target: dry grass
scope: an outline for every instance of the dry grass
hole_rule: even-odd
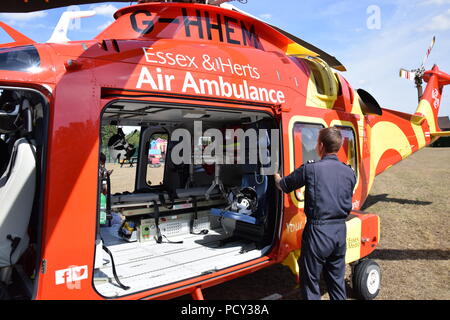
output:
[[[133,192],[135,187],[136,165],[132,167],[128,164],[124,164],[122,167],[118,164],[106,163],[106,170],[113,170],[111,177],[111,190],[112,194],[119,192],[125,192],[123,191]],[[157,168],[153,168],[149,166],[147,170],[147,181],[151,181],[152,185],[159,184],[163,179],[164,170],[164,166],[162,165]]]
[[[381,241],[377,250],[372,254],[372,258],[380,264],[383,272],[382,288],[378,299],[450,299],[450,240],[449,236],[450,224],[450,148],[426,148],[401,162],[377,178],[364,208],[367,211],[379,214],[381,218]]]
[[[391,168],[376,178],[369,197],[364,206],[365,211],[378,214],[381,218],[381,241],[379,247],[371,256],[382,268],[382,287],[377,299],[382,300],[450,300],[450,240],[449,236],[450,222],[450,148],[425,148]],[[258,299],[276,293],[282,294],[285,299],[299,299],[298,292],[294,286],[294,278],[287,268],[279,264],[218,286],[206,289],[203,296],[208,299]],[[351,285],[347,291],[352,299]],[[351,269],[347,266],[347,280]],[[324,293],[322,299],[328,299],[328,294]]]

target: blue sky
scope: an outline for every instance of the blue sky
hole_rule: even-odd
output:
[[[346,66],[348,71],[343,74],[355,88],[364,88],[375,96],[382,106],[413,114],[417,105],[417,94],[413,83],[398,77],[399,68],[417,68],[420,64],[433,36],[436,35],[436,44],[426,66],[430,68],[435,63],[443,70],[450,73],[450,0],[364,0],[360,1],[340,0],[282,0],[278,1],[262,0],[248,0],[248,4],[241,4],[237,1],[231,2],[238,7],[309,42],[336,57]],[[60,16],[67,8],[60,8],[26,14],[16,14],[0,13],[0,21],[4,21],[36,41],[44,42],[49,39]],[[109,23],[113,20],[112,15],[116,9],[129,5],[130,2],[117,3],[107,2],[103,3],[78,6],[82,10],[97,10],[97,16],[81,19],[81,28],[69,31],[68,37],[72,40],[90,39],[96,35]],[[444,93],[441,115],[450,115],[450,87]],[[0,43],[10,40],[0,31]]]

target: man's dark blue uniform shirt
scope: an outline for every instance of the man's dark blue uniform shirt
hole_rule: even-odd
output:
[[[280,181],[280,187],[285,193],[289,193],[306,185],[305,196],[305,206],[304,208],[308,221],[343,219],[347,217],[352,208],[352,196],[354,187],[356,183],[356,177],[353,169],[349,166],[339,161],[336,155],[332,154],[324,157],[319,161],[311,163],[307,163],[301,166]]]

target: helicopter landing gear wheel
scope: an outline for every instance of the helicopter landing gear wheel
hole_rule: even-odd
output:
[[[378,294],[380,290],[381,284],[381,270],[378,264],[372,260],[368,259],[362,261],[354,266],[353,275],[352,279],[353,289],[356,295],[359,299],[366,300],[371,300],[375,298]]]

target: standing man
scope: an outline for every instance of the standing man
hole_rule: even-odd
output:
[[[305,199],[304,210],[307,218],[307,222],[302,237],[302,243],[300,261],[300,288],[303,298],[309,300],[317,300],[321,299],[319,283],[322,270],[331,300],[343,300],[347,298],[345,287],[345,280],[346,226],[345,221],[352,208],[352,195],[356,181],[356,177],[352,168],[338,160],[337,153],[342,145],[342,137],[340,131],[334,127],[322,129],[319,134],[316,151],[322,160],[315,162],[311,161],[301,166],[289,175],[283,178],[279,174],[275,174],[275,180],[277,187],[287,194],[291,192],[305,186]]]

